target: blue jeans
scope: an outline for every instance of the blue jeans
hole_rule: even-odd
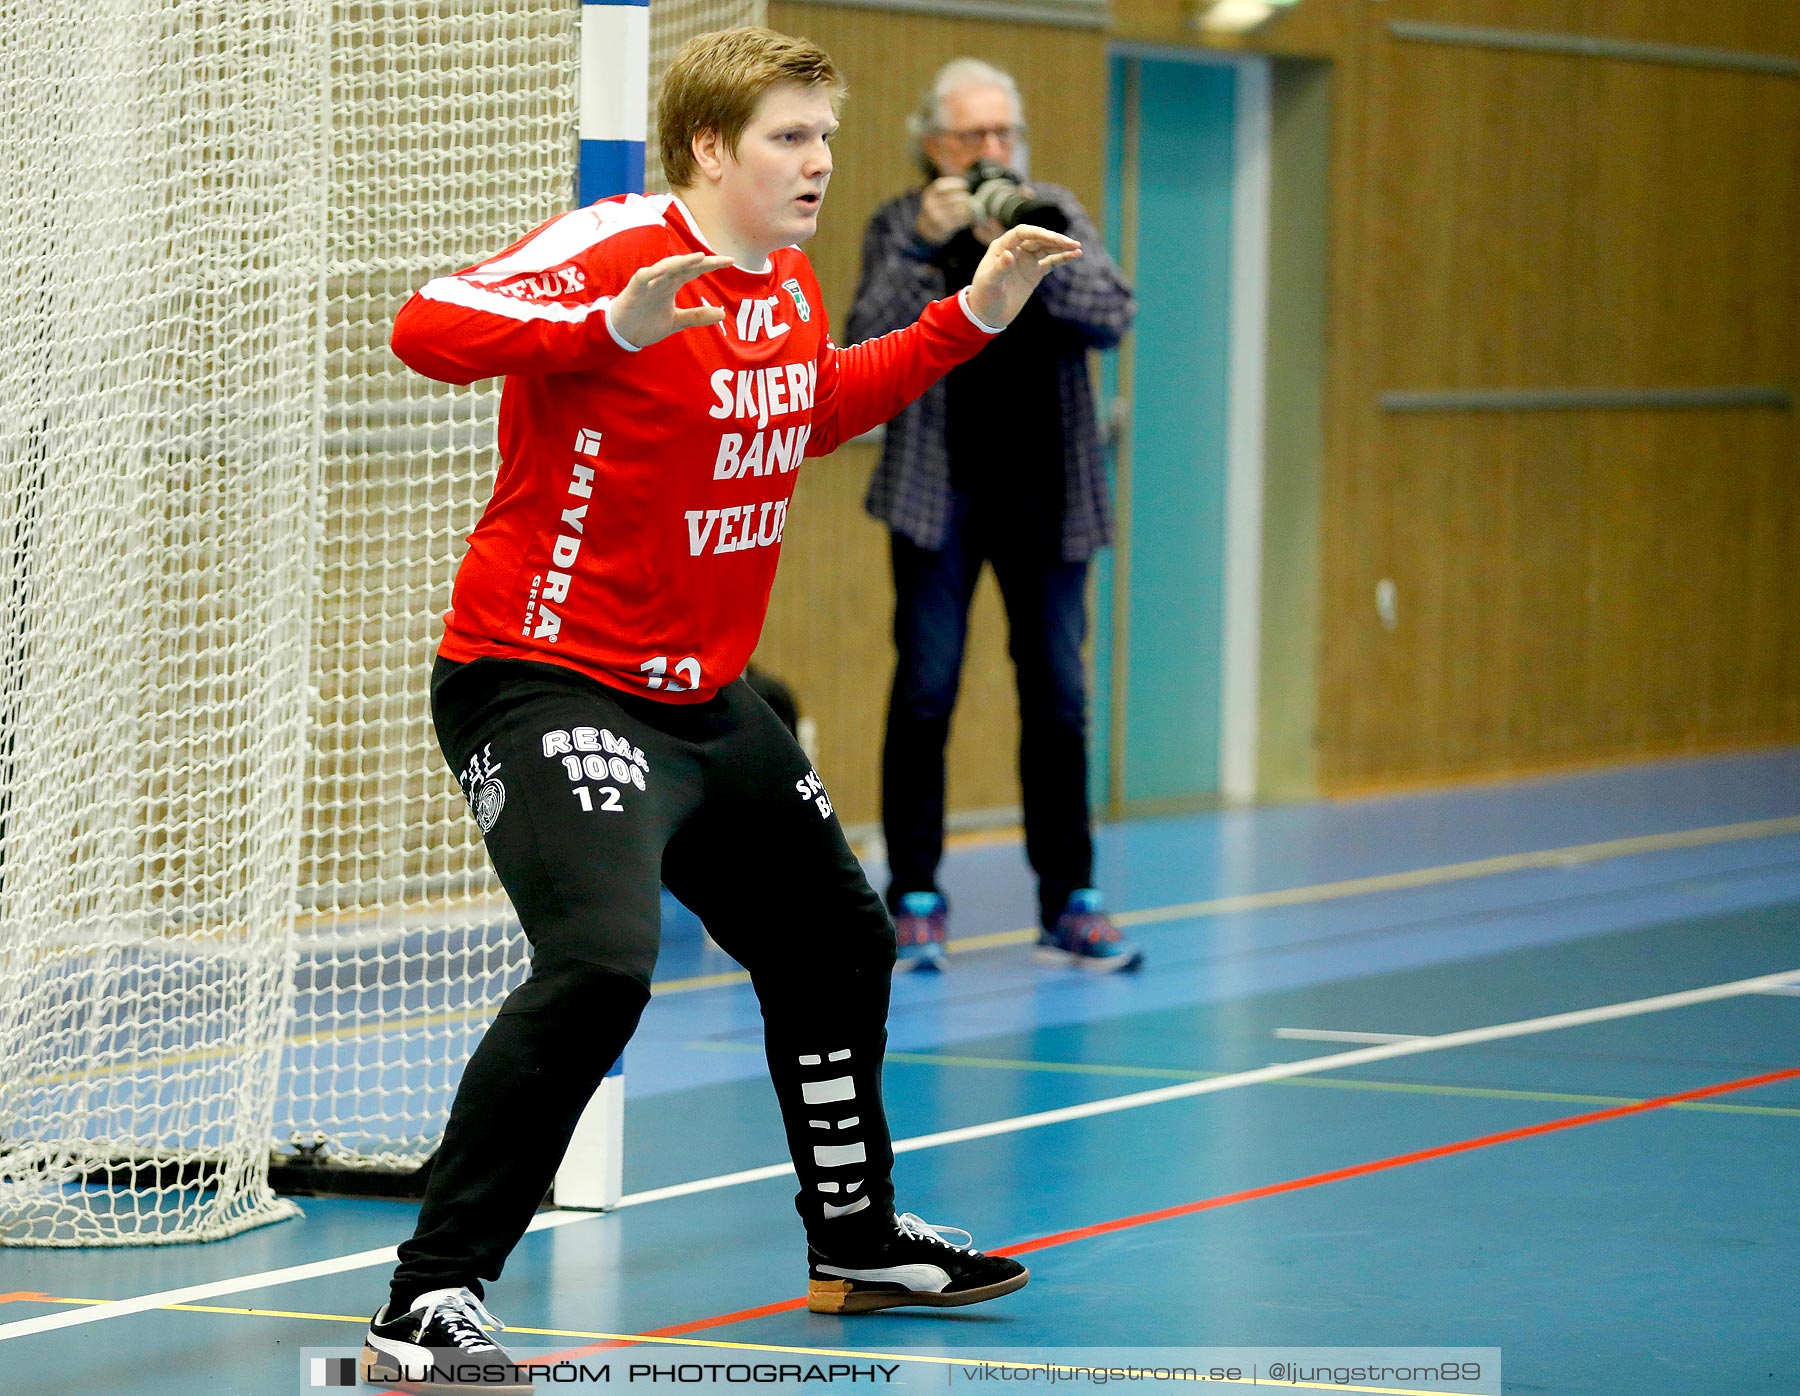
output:
[[[934,890],[944,842],[945,750],[960,680],[971,600],[984,562],[992,566],[1003,597],[1018,693],[1021,734],[1019,759],[1027,858],[1037,877],[1041,924],[1051,926],[1072,891],[1092,884],[1092,849],[1087,792],[1085,673],[1081,653],[1086,627],[1086,562],[1069,563],[1009,544],[1004,525],[985,525],[958,495],[945,545],[941,551],[924,550],[898,534],[891,535],[896,604],[894,628],[897,662],[888,711],[882,770],[882,816],[891,874],[886,903],[894,911],[905,893]]]

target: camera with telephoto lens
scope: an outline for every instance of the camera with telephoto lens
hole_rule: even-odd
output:
[[[995,161],[982,159],[969,166],[966,177],[971,193],[971,206],[976,216],[991,219],[1006,230],[1024,223],[1060,233],[1067,231],[1067,218],[1056,204],[1037,197],[1026,189],[1020,176]]]

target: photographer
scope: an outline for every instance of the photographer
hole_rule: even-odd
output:
[[[1134,316],[1133,294],[1074,195],[1058,185],[1026,182],[1025,126],[1017,85],[1004,71],[972,58],[957,58],[940,70],[908,125],[927,183],[882,205],[865,231],[859,287],[846,328],[851,343],[909,325],[925,305],[968,284],[987,247],[1008,225],[1033,224],[1067,232],[1082,242],[1087,255],[1048,274],[1021,316],[980,355],[955,369],[891,422],[865,507],[891,530],[897,662],[883,752],[882,815],[892,877],[886,896],[899,933],[900,970],[941,967],[948,907],[935,879],[943,848],[945,748],[962,666],[969,608],[982,565],[992,565],[1004,600],[1020,704],[1020,768],[1027,857],[1039,881],[1039,958],[1091,970],[1135,969],[1142,953],[1114,929],[1094,888],[1087,791],[1085,639],[1087,562],[1110,538],[1110,513],[1087,352],[1116,346]]]

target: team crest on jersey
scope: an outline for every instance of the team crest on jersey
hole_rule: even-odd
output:
[[[797,278],[790,278],[782,283],[784,289],[788,291],[794,302],[798,314],[803,322],[810,322],[811,314],[808,301]]]
[[[505,804],[505,790],[502,782],[496,779],[487,781],[478,791],[474,803],[474,812],[479,827],[483,834],[490,832],[497,822]]]
[[[498,777],[502,764],[492,753],[491,744],[485,744],[481,750],[473,754],[458,778],[466,799],[482,833],[490,832],[499,819],[506,797],[504,786]]]

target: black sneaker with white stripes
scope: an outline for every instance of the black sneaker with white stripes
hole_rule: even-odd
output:
[[[898,1216],[893,1234],[828,1257],[810,1246],[808,1308],[816,1313],[853,1314],[901,1306],[953,1307],[978,1303],[1019,1289],[1029,1281],[1029,1271],[1016,1261],[975,1251],[970,1234],[958,1228],[934,1226],[909,1213]]]
[[[486,1328],[505,1328],[467,1288],[434,1290],[417,1297],[409,1310],[390,1319],[386,1306],[371,1319],[362,1356],[362,1376],[366,1382],[424,1396],[458,1396],[462,1393],[478,1393],[482,1396],[531,1396],[532,1384],[508,1354],[487,1336]]]

